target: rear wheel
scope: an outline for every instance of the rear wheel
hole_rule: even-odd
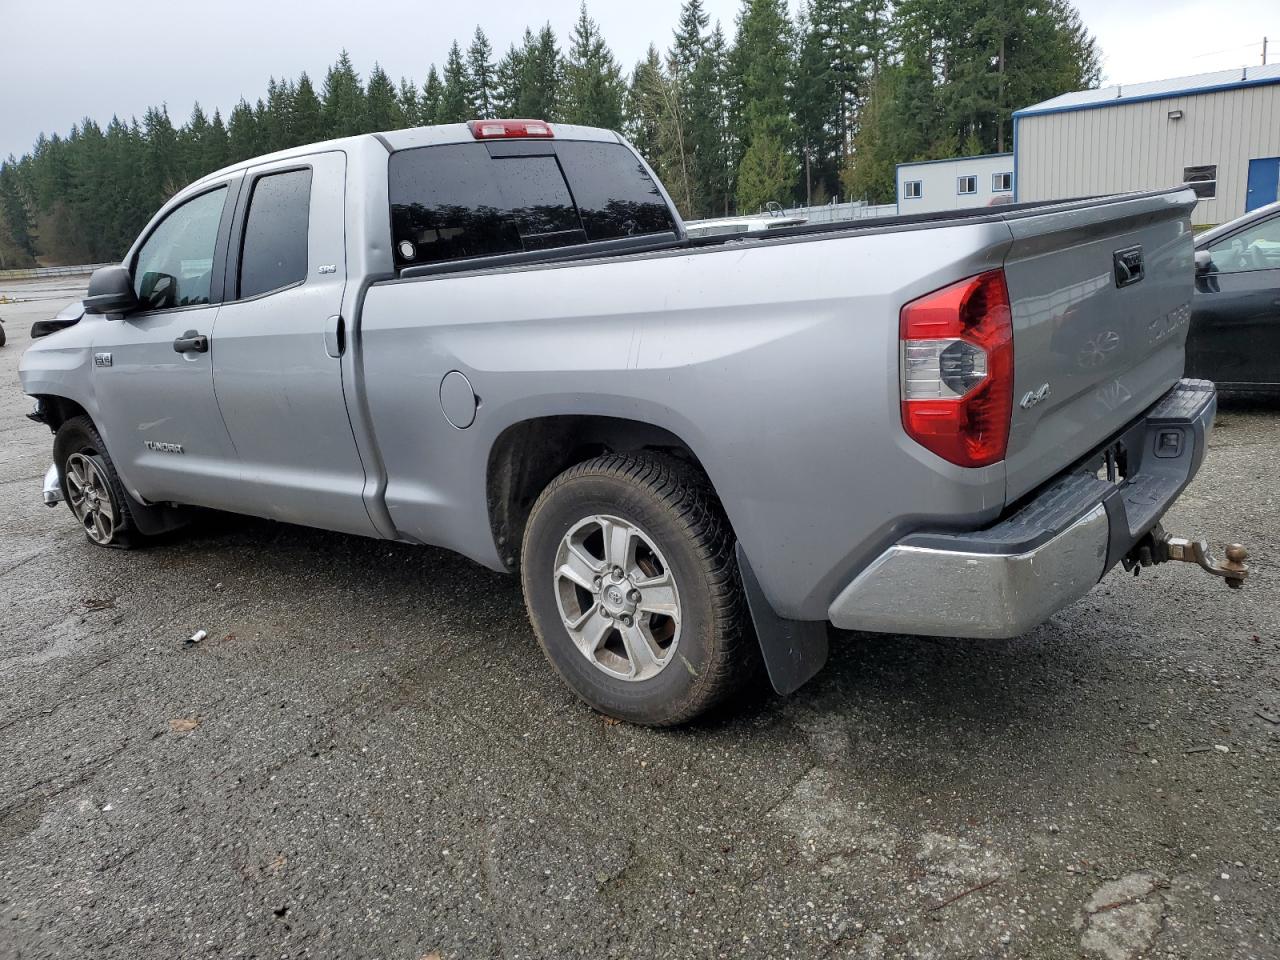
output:
[[[670,725],[687,721],[727,697],[751,671],[754,655],[729,525],[706,481],[682,464],[668,457],[607,455],[571,468],[555,479],[540,496],[530,515],[523,546],[522,575],[525,596],[533,626],[549,662],[580,698],[603,713],[646,725]]]
[[[59,471],[64,498],[89,540],[96,545],[123,548],[135,547],[142,538],[138,532],[130,508],[130,499],[124,489],[105,446],[92,421],[83,416],[69,419],[58,429],[54,444],[54,459]]]

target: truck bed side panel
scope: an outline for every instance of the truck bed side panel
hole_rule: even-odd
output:
[[[968,470],[947,464],[906,438],[899,421],[898,312],[902,303],[956,279],[1001,265],[1010,242],[1009,227],[996,220],[896,233],[838,236],[820,242],[709,247],[683,253],[381,283],[369,288],[359,326],[364,388],[387,481],[386,505],[401,536],[450,547],[497,569],[502,565],[490,532],[483,480],[491,447],[501,431],[520,421],[547,416],[593,414],[649,422],[681,437],[707,469],[767,596],[782,616],[824,620],[830,600],[855,572],[891,542],[919,526],[961,529],[992,521],[1004,504],[1005,466]],[[468,377],[481,401],[474,425],[458,431],[442,415],[438,392],[445,373],[457,369]]]

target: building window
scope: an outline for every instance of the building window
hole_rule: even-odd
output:
[[[1212,199],[1216,197],[1216,164],[1184,167],[1183,182],[1192,188],[1199,199]]]
[[[903,196],[907,199],[914,199],[922,197],[922,181],[905,181],[903,185]]]
[[[976,194],[977,190],[977,180],[976,176],[962,176],[957,178],[957,193],[960,195],[967,195]]]
[[[1008,192],[1012,190],[1012,172],[1004,172],[992,174],[992,186],[991,188],[993,193],[1004,192]]]

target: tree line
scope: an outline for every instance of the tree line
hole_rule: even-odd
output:
[[[89,117],[66,134],[41,135],[29,154],[0,163],[0,266],[118,259],[160,204],[185,184],[227,164],[296,145],[355,134],[486,117],[528,117],[621,129],[655,167],[685,218],[756,212],[769,201],[823,203],[832,198],[892,202],[897,162],[1006,151],[1014,109],[1099,82],[1099,53],[1069,0],[808,0],[794,19],[785,0],[742,0],[732,38],[708,16],[701,0],[685,0],[668,46],[652,45],[630,72],[625,73],[584,4],[564,45],[547,23],[498,55],[480,26],[465,46],[454,41],[440,69],[431,64],[421,85],[403,77],[397,85],[376,62],[363,80],[345,51],[328,70],[318,90],[305,72],[295,79],[271,80],[254,104],[243,98],[225,118],[196,104],[186,122],[176,127],[165,105],[147,109],[141,120],[113,117],[104,127]]]

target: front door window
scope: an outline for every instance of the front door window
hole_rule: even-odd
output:
[[[135,260],[134,275],[134,290],[145,311],[209,303],[213,261],[219,224],[228,187],[223,186],[194,198],[174,210],[160,223],[143,244]]]

